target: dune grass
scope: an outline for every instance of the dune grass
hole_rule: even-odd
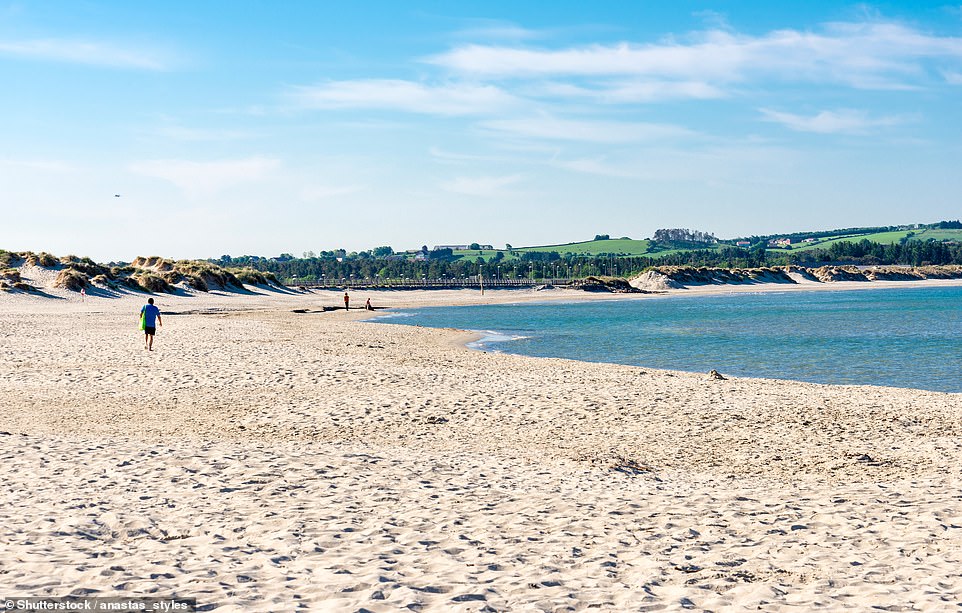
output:
[[[83,272],[70,268],[64,268],[59,273],[54,283],[55,287],[61,288],[73,291],[79,291],[87,287],[90,283],[88,276]]]

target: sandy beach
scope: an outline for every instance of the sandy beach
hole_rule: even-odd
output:
[[[98,297],[51,291],[48,297],[0,294],[0,447],[3,488],[0,528],[0,596],[137,595],[194,597],[207,611],[329,611],[804,610],[956,610],[962,600],[962,395],[868,386],[834,386],[756,379],[711,380],[707,375],[477,352],[464,348],[470,333],[365,322],[365,311],[321,311],[341,303],[337,292],[283,293],[259,290],[252,294],[157,295],[164,321],[153,352],[145,352],[136,317],[145,296]],[[571,291],[454,291],[352,292],[354,305],[399,306],[532,300],[625,299]],[[804,286],[742,286],[691,291],[797,291]]]

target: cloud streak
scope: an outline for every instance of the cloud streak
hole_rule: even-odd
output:
[[[842,83],[861,88],[895,88],[926,77],[925,63],[944,61],[962,64],[962,38],[934,36],[897,23],[879,22],[830,23],[818,32],[785,29],[771,32],[762,36],[749,36],[716,29],[691,35],[687,43],[671,41],[654,44],[634,44],[594,45],[554,50],[471,44],[426,58],[426,62],[469,77],[494,79],[570,77],[639,77],[648,79],[720,84],[746,81],[758,76],[789,81],[812,81]]]
[[[504,197],[510,193],[506,188],[521,181],[523,177],[519,174],[503,176],[457,177],[440,185],[443,190],[464,195],[480,197]]]
[[[49,38],[14,41],[0,40],[0,54],[34,60],[61,62],[113,68],[118,68],[157,71],[169,70],[170,64],[169,59],[163,57],[158,53],[124,47],[105,42]]]
[[[495,86],[460,83],[429,85],[403,80],[371,80],[338,81],[314,86],[296,88],[292,94],[294,102],[303,108],[324,109],[387,109],[426,114],[456,115],[473,115],[490,113],[508,109],[518,105],[518,99]]]
[[[549,116],[542,116],[533,118],[515,119],[499,119],[480,122],[480,126],[484,129],[507,135],[526,138],[608,144],[646,142],[695,136],[694,132],[678,126],[663,124],[594,120],[573,120],[561,119]]]
[[[279,160],[262,157],[253,157],[244,159],[201,162],[189,160],[171,159],[151,160],[133,163],[127,169],[139,175],[162,179],[175,185],[188,195],[193,197],[210,195],[238,185],[259,181],[268,177],[270,173],[280,166]]]
[[[824,134],[865,134],[877,128],[894,126],[905,122],[905,118],[893,116],[879,117],[871,117],[862,111],[845,109],[836,111],[823,111],[811,116],[806,116],[767,109],[760,109],[764,119],[768,121],[778,123],[794,131]]]

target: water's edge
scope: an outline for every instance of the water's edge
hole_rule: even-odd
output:
[[[873,292],[864,290],[792,294],[772,292],[661,297],[658,301],[607,300],[602,303],[531,302],[506,305],[435,306],[401,310],[375,317],[368,321],[463,329],[480,337],[466,344],[470,349],[538,357],[549,357],[698,373],[715,369],[739,377],[791,380],[838,385],[872,385],[957,393],[962,392],[957,373],[962,371],[962,288],[913,288],[908,293],[897,288],[878,288]]]

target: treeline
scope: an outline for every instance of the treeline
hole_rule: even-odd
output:
[[[725,246],[720,252],[698,251],[675,253],[662,257],[622,257],[612,254],[589,256],[561,255],[557,252],[524,252],[516,259],[490,258],[430,259],[426,260],[398,259],[346,258],[342,259],[320,258],[271,259],[252,256],[233,258],[221,258],[213,261],[226,266],[247,266],[262,271],[272,273],[285,282],[292,284],[305,283],[339,284],[354,281],[418,280],[455,279],[482,276],[489,279],[562,279],[592,276],[630,276],[653,266],[666,265],[705,265],[731,267],[752,267],[765,265],[765,254],[763,250],[749,251]]]
[[[350,257],[266,258],[254,256],[224,257],[212,261],[227,267],[249,267],[271,273],[286,283],[319,283],[336,284],[363,281],[459,279],[480,276],[491,279],[560,279],[593,276],[630,276],[655,266],[676,265],[745,268],[793,264],[818,266],[831,261],[869,265],[929,265],[962,264],[962,244],[912,240],[901,243],[881,244],[864,240],[833,243],[828,247],[796,252],[767,251],[763,248],[744,249],[728,246],[715,250],[696,250],[673,253],[659,257],[622,257],[612,253],[589,256],[562,255],[557,252],[523,252],[516,258],[506,259],[500,251],[493,258],[455,258],[447,253],[421,260],[393,257]]]
[[[838,229],[825,231],[805,232],[798,232],[785,234],[763,235],[754,235],[747,237],[740,237],[734,241],[744,240],[754,243],[766,243],[772,239],[791,239],[792,242],[798,242],[807,238],[818,239],[863,235],[880,233],[900,230],[905,228],[898,226],[883,226],[879,227],[865,227]]]
[[[713,244],[719,241],[713,234],[701,231],[682,228],[675,228],[673,229],[657,229],[652,238],[653,242],[670,243],[698,243]]]
[[[880,244],[863,239],[859,241],[846,241],[834,243],[826,248],[820,248],[784,256],[787,262],[802,264],[841,261],[850,261],[868,265],[888,265],[892,264],[917,266],[930,265],[962,264],[962,245],[931,240],[925,241],[913,240],[890,244]]]
[[[786,238],[796,242],[809,238],[816,239],[822,239],[848,236],[854,238],[858,236],[911,229],[916,226],[894,226],[860,227],[830,230],[826,231],[800,232],[769,235],[755,235],[733,239],[733,241],[746,240],[752,243],[767,243],[770,239]],[[962,229],[962,221],[956,220],[945,220],[934,223],[921,225],[920,229]]]

